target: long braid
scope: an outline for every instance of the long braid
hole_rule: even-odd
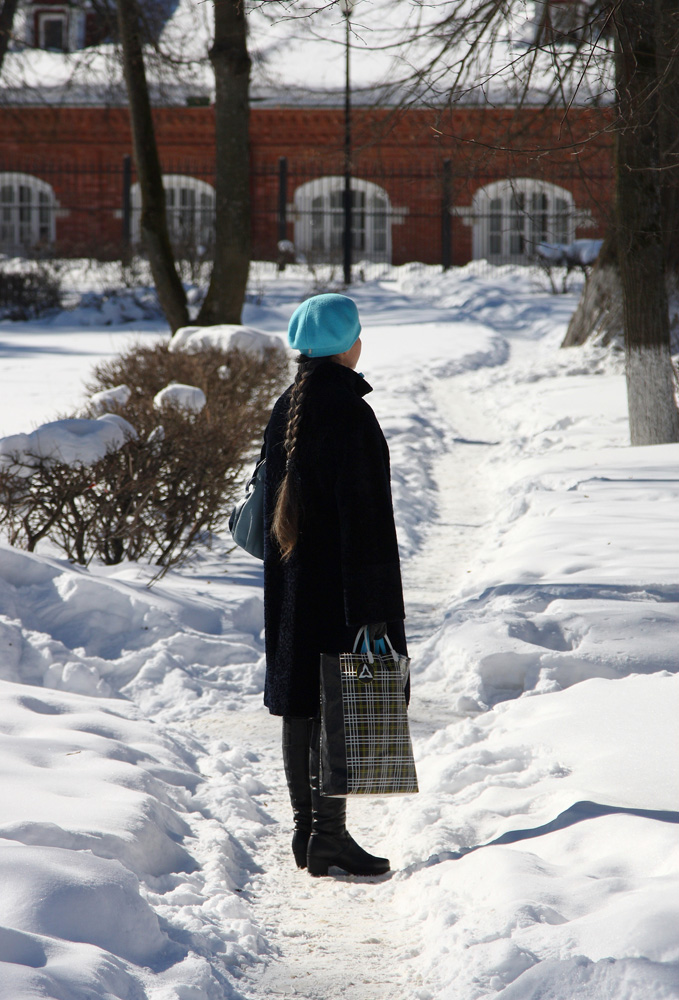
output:
[[[291,393],[285,434],[283,443],[286,456],[286,466],[285,473],[278,490],[272,523],[272,534],[278,544],[283,562],[289,558],[298,540],[301,505],[298,474],[295,457],[305,395],[309,379],[319,362],[327,359],[316,359],[312,361],[302,354],[298,359],[298,369]]]

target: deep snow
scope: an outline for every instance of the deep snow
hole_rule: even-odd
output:
[[[594,348],[557,350],[576,296],[548,296],[530,270],[471,266],[445,274],[412,264],[354,289],[364,328],[361,368],[375,388],[371,400],[389,438],[413,663],[412,725],[421,786],[419,796],[350,803],[351,830],[364,845],[389,854],[394,872],[381,879],[313,879],[291,867],[289,818],[279,748],[280,723],[261,708],[263,666],[261,566],[220,539],[148,590],[153,569],[141,566],[75,568],[45,548],[32,555],[0,546],[0,878],[0,996],[10,998],[193,1000],[285,996],[358,1000],[579,1000],[679,998],[679,852],[676,766],[679,447],[629,448],[620,358]],[[88,328],[80,311],[36,324],[0,323],[0,434],[21,434],[79,404],[90,364],[130,343],[130,323]],[[260,303],[247,305],[245,323],[279,337],[308,284],[302,268],[278,276],[264,268],[256,277]],[[161,325],[148,323],[132,334],[155,338]]]

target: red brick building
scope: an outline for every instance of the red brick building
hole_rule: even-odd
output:
[[[540,241],[567,243],[576,238],[602,236],[610,209],[612,186],[610,138],[602,131],[606,110],[572,108],[564,124],[563,109],[481,107],[477,105],[442,111],[420,108],[403,110],[355,108],[353,114],[354,259],[462,264],[477,257],[497,261],[526,260]],[[132,148],[127,108],[119,106],[32,106],[25,104],[0,107],[0,251],[11,252],[38,245],[52,244],[61,252],[116,256],[125,240],[137,240],[139,198],[133,170],[124,167]],[[251,114],[251,160],[254,257],[276,260],[278,241],[284,236],[311,262],[341,257],[344,119],[342,107],[277,106],[271,100],[253,103]],[[209,247],[214,199],[214,111],[209,105],[156,108],[156,132],[164,171],[171,228],[177,243]],[[61,45],[77,32],[92,34],[96,27],[84,8],[77,25],[68,19],[69,5],[46,2],[34,5],[33,30]]]

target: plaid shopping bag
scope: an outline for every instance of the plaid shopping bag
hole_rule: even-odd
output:
[[[370,651],[321,656],[321,792],[326,796],[406,794],[418,792],[418,786],[408,722],[404,690],[408,676],[410,660],[394,652],[389,642],[389,652],[383,656]]]

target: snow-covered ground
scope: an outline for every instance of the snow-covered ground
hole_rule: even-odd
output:
[[[391,857],[392,873],[379,879],[312,878],[292,866],[289,812],[279,751],[280,723],[261,708],[263,672],[261,568],[222,539],[148,590],[152,567],[75,568],[45,547],[34,555],[0,546],[0,998],[74,1000],[257,1000],[279,996],[335,1000],[660,1000],[679,997],[679,828],[677,763],[679,562],[679,446],[628,448],[624,384],[619,357],[591,348],[558,350],[576,296],[549,296],[529,270],[470,267],[447,273],[411,264],[354,289],[364,323],[362,369],[376,390],[370,397],[391,444],[396,515],[403,555],[413,676],[411,716],[421,787],[419,796],[349,803],[351,830],[361,843]],[[79,404],[90,365],[138,338],[162,334],[159,322],[96,324],[96,315],[77,311],[50,321],[0,324],[0,435],[26,433]],[[245,323],[279,336],[308,284],[302,270],[276,277],[272,268],[255,274],[258,304],[247,305]]]

